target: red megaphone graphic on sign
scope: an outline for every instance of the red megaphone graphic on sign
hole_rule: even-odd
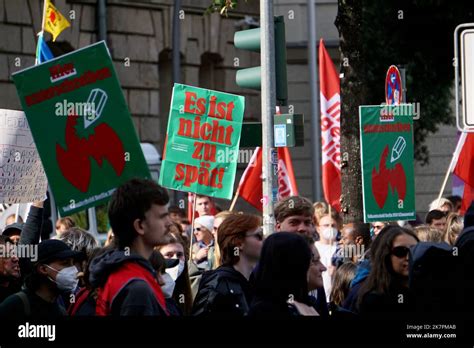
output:
[[[389,186],[392,188],[392,194],[397,190],[399,199],[404,200],[406,193],[406,176],[405,171],[401,163],[397,163],[392,169],[387,169],[386,162],[389,152],[388,144],[383,150],[379,166],[379,171],[374,167],[372,171],[372,192],[379,208],[383,208],[387,199]]]
[[[97,126],[94,130],[94,134],[87,138],[79,138],[76,133],[75,127],[77,123],[78,116],[71,115],[67,117],[65,138],[66,142],[66,150],[56,143],[56,158],[60,169],[65,178],[75,187],[82,192],[87,192],[90,183],[91,175],[91,168],[90,157],[94,158],[100,167],[104,158],[112,165],[117,176],[121,175],[125,166],[125,162],[123,145],[121,140],[113,129],[108,125],[104,123]]]

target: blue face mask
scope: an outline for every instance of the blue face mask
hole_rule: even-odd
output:
[[[372,226],[370,229],[370,235],[372,239],[376,236],[375,235],[374,229]]]

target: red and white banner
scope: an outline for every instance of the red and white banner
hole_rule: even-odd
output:
[[[294,196],[298,195],[298,192],[293,168],[291,158],[288,147],[279,147],[278,150],[278,200],[280,200],[290,196]]]
[[[261,211],[263,211],[262,184],[262,152],[260,147],[257,147],[250,160],[249,164],[244,172],[240,181],[238,191],[240,196],[250,204]],[[298,195],[295,177],[290,154],[288,148],[284,147],[282,148],[278,148],[278,200],[291,196]]]
[[[322,179],[324,195],[327,202],[338,211],[341,211],[340,201],[341,189],[341,179],[340,162],[341,158],[340,145],[340,85],[339,76],[321,38],[319,49],[319,60],[320,94],[321,128],[322,150]]]

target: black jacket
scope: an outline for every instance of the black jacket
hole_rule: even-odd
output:
[[[15,279],[13,280],[9,279],[9,285],[7,286],[0,286],[0,303],[2,303],[7,297],[20,291],[21,289],[21,281]]]
[[[388,293],[383,294],[372,291],[364,294],[359,307],[359,313],[362,317],[378,319],[379,318],[383,318],[388,313],[394,317],[401,318],[405,318],[408,313],[413,313],[413,297],[411,292],[408,288],[393,286]]]
[[[466,312],[470,314],[474,312],[474,302],[472,296],[474,292],[474,226],[469,227],[465,227],[462,233],[458,237],[456,241],[455,246],[457,249],[458,256],[455,257],[456,263],[456,271],[454,274],[455,278],[453,282],[457,292],[451,297],[455,299],[456,310],[463,312]],[[474,201],[469,209],[471,210],[474,206]],[[473,215],[468,218],[474,220]],[[466,212],[465,222],[468,214]]]
[[[66,315],[65,311],[56,301],[51,303],[44,300],[35,293],[29,290],[23,290],[22,293],[26,295],[26,304],[18,294],[14,294],[5,299],[0,305],[0,319],[6,319],[14,321],[19,321],[23,322],[27,319],[47,319],[54,320],[62,317]]]
[[[112,307],[112,316],[159,316],[166,315],[157,301],[153,291],[145,281],[141,280],[133,280],[123,287],[113,300]],[[144,267],[156,277],[155,272],[149,262],[139,255],[133,254],[128,255],[122,250],[113,249],[93,259],[89,267],[90,273],[90,282],[93,288],[99,288],[105,284],[109,275],[118,268],[125,262],[133,261],[138,263]]]
[[[197,316],[224,316],[239,317],[247,315],[252,296],[252,292],[249,281],[239,272],[232,267],[228,266],[221,266],[215,270],[206,272],[202,276],[198,292],[195,299],[193,308],[192,315]]]
[[[34,206],[31,206],[27,219],[22,229],[20,236],[19,244],[26,245],[35,245],[39,244],[40,240],[41,227],[43,220],[43,208],[39,208]],[[21,272],[21,276],[22,280],[32,271],[32,264],[34,261],[29,258],[20,258],[19,263]]]

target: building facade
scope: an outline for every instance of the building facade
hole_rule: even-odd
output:
[[[172,66],[172,44],[173,0],[156,1],[152,0],[107,0],[106,5],[106,38],[124,94],[128,103],[137,134],[142,142],[151,142],[162,153],[167,123],[173,81]],[[246,15],[258,20],[259,0],[239,1],[237,9],[230,11],[227,17],[216,14],[203,14],[211,0],[182,0],[180,23],[181,83],[238,94],[246,97],[245,120],[260,121],[260,96],[258,92],[239,88],[235,83],[235,71],[240,68],[260,65],[259,54],[235,49],[233,43],[234,32],[245,28],[242,21]],[[312,199],[311,148],[311,138],[317,134],[311,127],[311,114],[307,44],[308,36],[306,0],[274,0],[275,14],[284,16],[286,25],[289,104],[294,112],[305,114],[305,146],[291,149],[298,187],[300,194]],[[20,104],[11,77],[11,73],[35,65],[36,34],[41,30],[42,0],[0,0],[0,108],[20,110]],[[56,55],[86,46],[98,40],[97,0],[55,0],[55,5],[71,23],[71,27],[62,32],[56,43],[51,43],[49,33],[45,38]],[[442,127],[438,133],[428,138],[427,142],[431,155],[431,164],[423,167],[416,165],[417,210],[424,216],[430,201],[436,197],[455,145],[456,131],[451,127]],[[339,67],[338,33],[334,23],[337,12],[337,0],[316,0],[317,38],[323,37],[334,63]],[[248,155],[239,165],[235,188],[247,163]],[[252,210],[248,204],[239,199],[236,208]],[[228,208],[230,201],[218,201],[222,208]]]

